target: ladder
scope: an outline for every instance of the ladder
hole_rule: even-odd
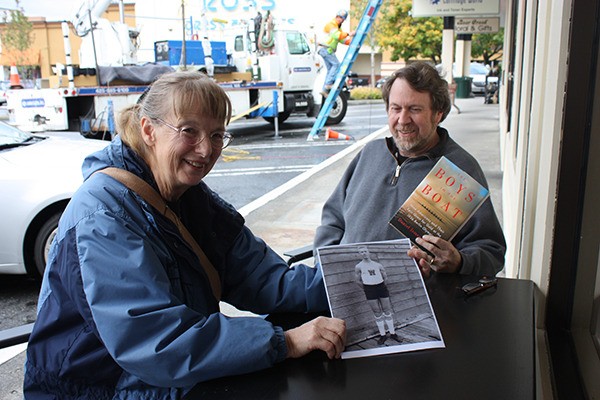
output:
[[[318,138],[319,131],[323,128],[337,97],[340,93],[347,76],[358,53],[383,1],[384,0],[370,0],[364,11],[353,39],[341,63],[334,83],[327,97],[307,138],[307,142]]]

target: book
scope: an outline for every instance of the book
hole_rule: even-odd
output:
[[[346,347],[341,358],[351,358],[445,347],[441,332],[419,269],[414,259],[406,255],[411,246],[409,239],[400,239],[391,241],[360,243],[328,246],[317,249],[317,258],[323,274],[331,315],[346,321]]]
[[[426,234],[436,236],[449,241],[453,238],[475,212],[489,196],[489,190],[445,157],[441,157],[440,159],[401,206],[389,222],[396,229],[412,242],[416,244],[415,239]]]

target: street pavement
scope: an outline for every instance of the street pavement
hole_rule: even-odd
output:
[[[382,127],[310,170],[305,172],[239,210],[245,216],[247,224],[257,236],[262,237],[278,254],[311,243],[316,228],[319,224],[321,208],[336,185],[350,161],[368,141],[390,135],[386,127]],[[500,156],[499,106],[484,104],[483,96],[464,99],[456,99],[456,104],[461,110],[460,115],[454,107],[446,120],[440,124],[449,131],[451,137],[471,153],[480,163],[487,177],[493,203],[499,218],[502,223],[502,209],[501,200],[502,178]],[[24,357],[23,348],[13,348],[0,351],[0,399],[7,400],[22,399],[22,385]],[[224,304],[224,312],[233,316],[241,313]],[[2,357],[10,352],[17,355],[7,361]]]

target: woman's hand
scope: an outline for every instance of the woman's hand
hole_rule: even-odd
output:
[[[296,328],[284,332],[288,351],[288,358],[296,358],[304,356],[314,350],[321,350],[325,352],[330,359],[339,358],[345,347],[346,335],[346,328],[345,321],[335,318],[318,317]]]

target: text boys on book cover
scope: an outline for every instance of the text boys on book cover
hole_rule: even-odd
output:
[[[489,191],[468,174],[445,157],[441,157],[440,159],[399,209],[389,223],[413,242],[418,237],[428,234],[450,241],[469,218],[489,196]]]

